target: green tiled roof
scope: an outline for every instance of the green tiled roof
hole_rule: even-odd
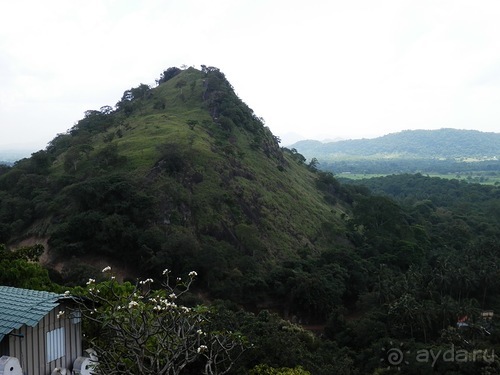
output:
[[[35,327],[42,318],[59,304],[58,302],[63,296],[58,294],[44,291],[38,291],[4,286],[0,286],[0,341],[13,330],[18,329],[24,325]]]

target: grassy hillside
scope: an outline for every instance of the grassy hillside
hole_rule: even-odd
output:
[[[234,93],[230,84],[218,69],[205,67],[200,71],[193,68],[182,71],[173,67],[165,71],[154,88],[143,85],[127,90],[114,109],[108,106],[86,112],[85,117],[66,133],[57,135],[46,149],[18,162],[13,168],[3,170],[0,179],[0,241],[14,245],[24,241],[42,241],[48,244],[47,263],[60,271],[64,282],[78,283],[84,277],[86,264],[97,266],[102,259],[123,267],[125,276],[131,277],[152,272],[157,275],[166,267],[182,273],[195,267],[200,272],[203,284],[217,295],[232,287],[230,294],[238,294],[250,286],[267,291],[266,275],[278,265],[305,256],[318,257],[323,250],[336,242],[349,245],[343,234],[344,223],[340,218],[347,206],[339,199],[333,206],[316,187],[318,176],[291,153],[281,149],[269,129]]]

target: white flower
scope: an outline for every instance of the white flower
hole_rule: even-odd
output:
[[[65,298],[66,297],[70,296],[70,291],[65,291],[64,294]]]
[[[105,272],[111,271],[111,267],[110,266],[106,266],[102,271],[102,273],[106,273]]]
[[[153,279],[149,278],[143,281],[138,282],[142,285],[149,283],[152,283],[153,281]]]
[[[200,329],[199,329],[196,331],[198,335],[202,335],[203,333],[204,332]]]
[[[95,283],[95,279],[89,278],[88,282],[85,284],[89,285],[93,283]]]
[[[138,306],[138,303],[135,301],[130,301],[128,305],[129,309],[134,307]]]
[[[193,277],[197,276],[197,272],[196,271],[192,271],[187,274],[191,277]]]
[[[165,275],[171,272],[167,269],[166,268],[163,272],[163,275]]]
[[[175,303],[166,301],[163,301],[163,302],[165,306],[165,308],[175,308],[178,306]]]
[[[200,353],[201,353],[207,350],[209,348],[205,345],[200,345],[202,346],[198,347],[197,352]]]
[[[56,319],[60,319],[65,313],[65,311],[59,311],[56,317],[58,318]]]
[[[175,293],[172,293],[168,296],[172,299],[176,299],[177,297]]]

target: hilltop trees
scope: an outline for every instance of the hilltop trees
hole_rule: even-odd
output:
[[[159,85],[166,82],[180,73],[182,70],[176,67],[170,67],[161,74],[160,78],[156,80],[156,83]]]

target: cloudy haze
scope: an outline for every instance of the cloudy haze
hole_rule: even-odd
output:
[[[275,134],[287,139],[289,133],[296,133],[305,138],[352,138],[371,137],[407,129],[434,129],[446,127],[499,132],[500,128],[500,27],[500,4],[496,1],[416,1],[354,0],[350,1],[208,0],[98,0],[74,1],[0,0],[0,148],[28,146],[33,150],[43,148],[58,133],[64,132],[82,118],[85,110],[116,104],[125,90],[143,83],[152,85],[163,70],[172,66],[205,64],[220,68],[240,96],[266,123]]]

